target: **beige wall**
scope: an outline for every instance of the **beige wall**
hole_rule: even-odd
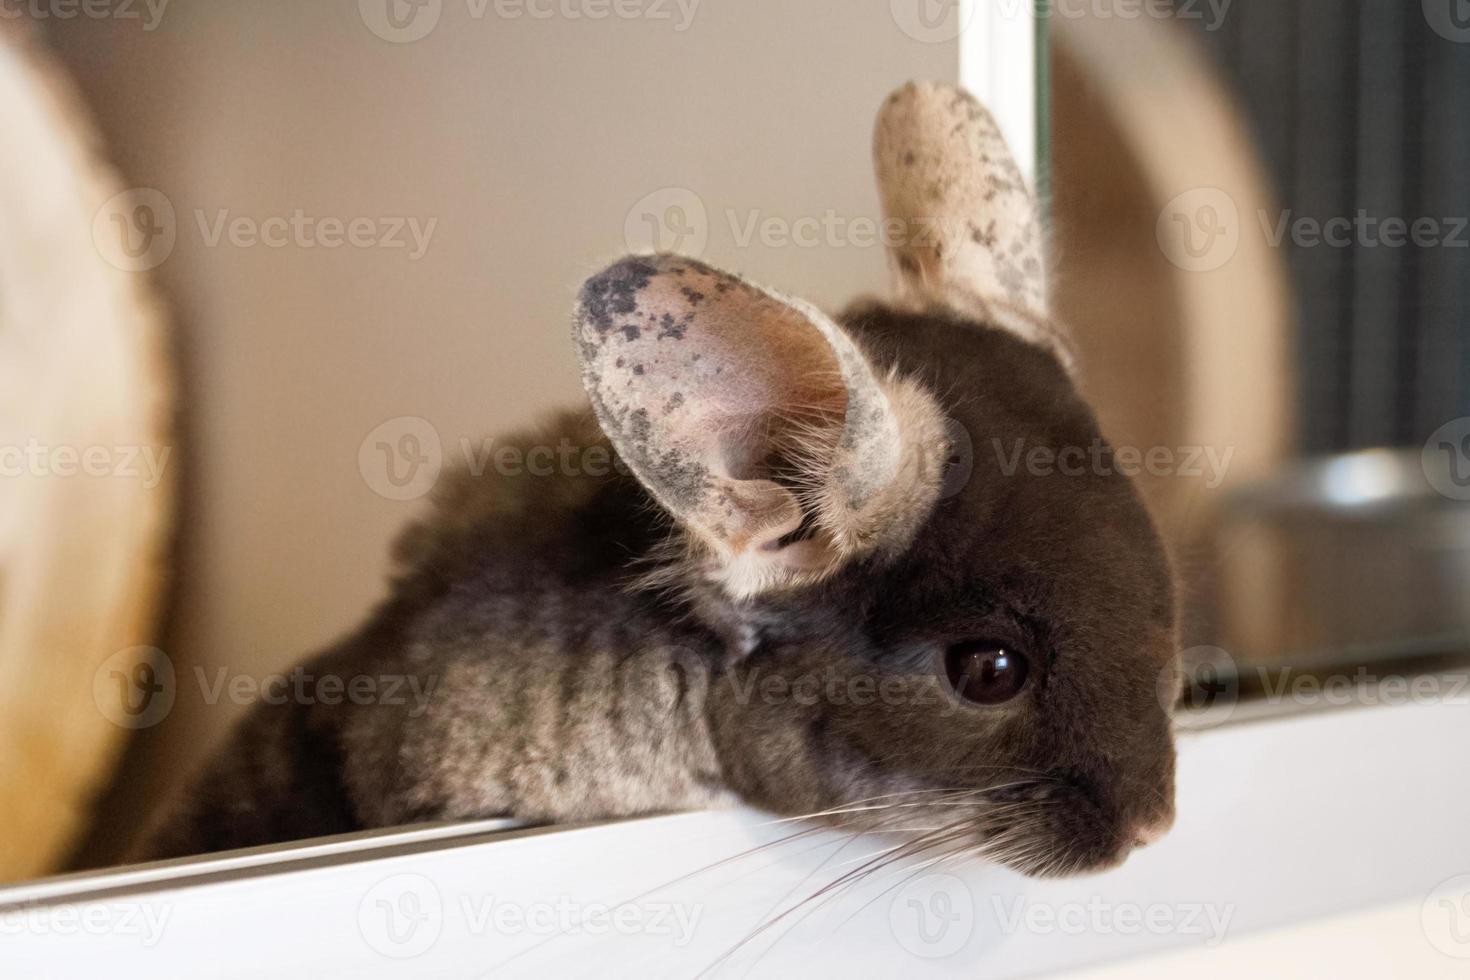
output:
[[[359,471],[359,445],[385,419],[420,415],[436,427],[451,457],[459,441],[521,424],[579,395],[565,320],[578,282],[624,247],[624,223],[636,201],[668,185],[693,190],[709,213],[707,258],[831,306],[881,283],[882,257],[876,247],[840,243],[812,248],[737,242],[724,211],[784,218],[875,215],[867,155],[872,112],[886,91],[909,76],[954,78],[955,44],[917,42],[897,27],[887,5],[834,0],[702,0],[683,32],[678,4],[666,3],[671,20],[544,20],[470,16],[467,0],[445,0],[435,30],[414,43],[390,43],[370,32],[353,3],[174,2],[152,32],[136,21],[72,19],[48,24],[53,40],[78,76],[129,182],[161,190],[175,209],[177,245],[155,273],[175,304],[184,385],[184,437],[175,458],[186,493],[173,610],[164,645],[178,670],[178,698],[168,718],[139,737],[106,813],[107,827],[82,860],[106,859],[149,801],[176,784],[242,709],[205,703],[195,668],[260,678],[342,634],[381,592],[387,542],[419,505],[381,497]],[[198,221],[213,224],[219,211],[258,221],[298,210],[343,220],[405,216],[436,223],[425,255],[411,261],[407,249],[208,246]]]

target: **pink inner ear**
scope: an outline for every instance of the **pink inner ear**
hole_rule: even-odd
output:
[[[649,302],[689,321],[674,368],[653,383],[674,385],[698,391],[704,404],[731,426],[747,430],[743,437],[759,440],[779,420],[817,415],[840,418],[846,407],[846,391],[835,356],[820,332],[797,311],[747,286],[706,297],[694,308],[687,307],[683,283],[676,283],[673,291],[653,285]]]
[[[630,467],[667,510],[726,562],[732,590],[749,595],[799,574],[819,574],[841,560],[907,535],[930,503],[926,464],[905,466],[902,437],[906,424],[922,439],[921,456],[941,442],[932,407],[909,398],[902,422],[863,353],[837,325],[810,304],[773,295],[694,260],[661,254],[622,260],[587,282],[580,298],[577,333],[587,389],[601,425]],[[793,537],[806,524],[811,532]]]
[[[767,431],[769,424],[764,418],[754,417],[744,421],[734,420],[716,436],[717,447],[713,457],[712,469],[716,474],[737,480],[763,479],[767,476],[768,442]]]
[[[631,449],[654,455],[678,454],[684,462],[732,479],[761,479],[769,475],[770,463],[815,426],[840,428],[847,405],[847,394],[837,359],[822,333],[801,312],[738,279],[684,258],[660,256],[622,262],[615,292],[624,300],[593,332],[583,330],[586,346],[589,389],[602,407],[603,422],[623,448],[618,432],[627,427],[626,438],[639,440]]]

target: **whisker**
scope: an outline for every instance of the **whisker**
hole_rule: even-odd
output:
[[[802,901],[759,924],[744,938],[729,948],[697,976],[705,976],[759,936],[786,919],[795,912],[813,901],[820,901],[824,896],[830,898],[842,889],[864,879],[874,871],[906,856],[900,853],[891,857],[881,854],[859,867],[847,872],[823,886]],[[929,841],[935,834],[926,834],[915,840],[901,846],[898,850],[913,853],[933,845]],[[970,821],[964,820],[940,827],[940,832],[949,831]]]

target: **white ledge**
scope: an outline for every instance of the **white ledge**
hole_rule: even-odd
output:
[[[573,828],[517,828],[505,821],[414,828],[54,879],[0,890],[0,941],[7,975],[60,977],[267,976],[557,976],[622,974],[743,976],[928,974],[992,978],[1031,975],[1168,950],[1200,949],[1227,938],[1388,903],[1425,903],[1438,884],[1470,872],[1470,786],[1462,757],[1470,739],[1470,707],[1448,704],[1342,710],[1235,725],[1182,736],[1178,823],[1170,836],[1113,872],[1090,878],[1038,882],[983,864],[887,867],[853,887],[807,899],[892,841],[801,829],[750,810],[686,814]],[[586,928],[566,927],[582,916],[592,917]]]

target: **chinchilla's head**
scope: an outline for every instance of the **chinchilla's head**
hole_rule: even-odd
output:
[[[913,853],[983,853],[1030,874],[1061,874],[1106,868],[1164,832],[1172,821],[1174,756],[1168,707],[1176,648],[1173,582],[1151,520],[1076,389],[1066,337],[1047,313],[1042,237],[1029,191],[987,112],[962,90],[912,83],[890,96],[879,115],[875,152],[888,229],[906,230],[889,250],[897,296],[858,304],[838,318],[691,259],[665,255],[625,258],[586,282],[575,328],[588,391],[603,429],[677,530],[657,577],[684,592],[699,616],[734,639],[708,690],[708,711],[728,786],[752,804],[853,829],[908,831]]]

